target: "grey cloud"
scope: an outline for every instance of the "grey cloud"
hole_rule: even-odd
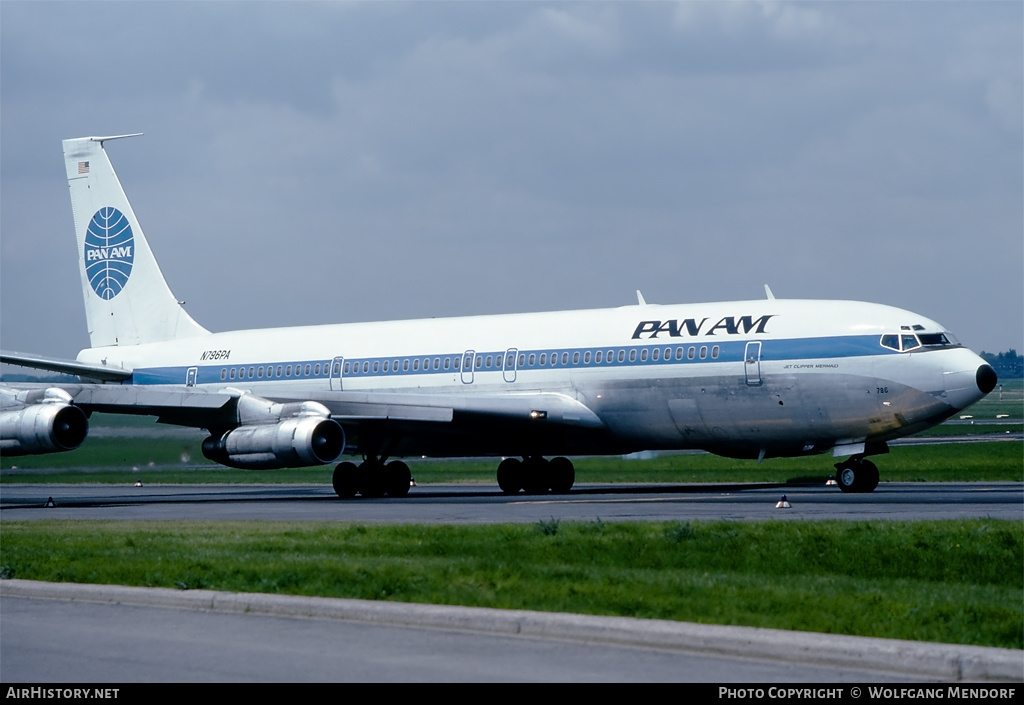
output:
[[[212,329],[625,304],[636,287],[660,302],[758,297],[766,280],[780,296],[866,299],[907,307],[944,322],[976,348],[1022,347],[1022,194],[1022,7],[1014,3],[99,3],[6,2],[0,4],[0,311],[4,346],[68,356],[87,344],[59,141],[70,136],[145,131],[147,137],[113,145],[109,152],[173,289],[200,321]]]

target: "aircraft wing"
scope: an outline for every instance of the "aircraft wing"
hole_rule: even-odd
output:
[[[344,424],[345,420],[380,419],[433,421],[451,421],[457,417],[478,416],[501,417],[526,421],[539,420],[595,428],[603,427],[601,420],[584,404],[566,394],[547,392],[522,392],[502,394],[476,394],[468,395],[419,393],[413,394],[347,391],[293,396],[293,400],[310,399],[322,403],[330,409],[334,418]]]
[[[543,430],[546,436],[557,430],[599,431],[605,424],[583,403],[566,394],[547,392],[525,392],[473,395],[332,391],[278,394],[268,398],[258,397],[243,389],[226,387],[216,391],[182,385],[151,387],[118,384],[52,383],[7,383],[0,386],[4,408],[42,407],[41,399],[59,392],[60,398],[86,412],[156,416],[163,423],[209,429],[215,433],[240,426],[276,423],[286,416],[300,416],[308,403],[318,404],[345,429],[350,450],[362,448],[369,438],[392,437],[393,453],[427,454],[447,452],[457,444],[454,438],[483,431],[513,436]],[[253,408],[262,410],[254,417]]]
[[[583,403],[568,394],[552,392],[523,392],[456,394],[434,393],[395,393],[340,391],[306,396],[330,409],[331,415],[345,430],[350,452],[371,450],[382,455],[425,455],[441,457],[489,455],[521,455],[523,444],[535,448],[537,452],[569,454],[582,451],[586,446],[583,439],[605,434],[605,423]]]
[[[292,402],[315,401],[325,405],[338,422],[365,420],[389,420],[449,422],[457,415],[478,415],[525,420],[543,420],[600,429],[603,425],[599,417],[581,402],[565,394],[546,392],[460,395],[450,394],[411,394],[347,391],[323,391],[303,394],[287,393],[270,396],[269,402]],[[87,411],[158,416],[161,420],[179,425],[202,427],[238,424],[233,408],[235,400],[248,391],[229,387],[215,391],[179,385],[167,385],[156,388],[131,385],[46,383],[4,383],[0,388],[16,391],[25,389],[57,387],[66,391],[77,405]]]

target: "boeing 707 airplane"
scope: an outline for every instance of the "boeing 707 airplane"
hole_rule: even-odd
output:
[[[834,453],[837,485],[845,492],[871,492],[879,482],[878,468],[866,457],[888,452],[887,442],[940,423],[987,395],[998,382],[994,370],[938,323],[910,311],[863,302],[776,299],[767,287],[764,300],[672,305],[638,304],[608,309],[210,332],[191,318],[171,292],[107,156],[105,144],[129,135],[64,140],[63,147],[75,223],[82,286],[91,345],[71,361],[4,352],[0,361],[78,376],[79,383],[0,385],[0,451],[7,455],[71,451],[85,441],[91,411],[149,415],[163,422],[208,430],[202,449],[206,458],[237,468],[303,467],[337,463],[332,483],[338,496],[405,496],[410,490],[410,469],[399,457],[503,456],[497,467],[497,483],[505,493],[567,493],[576,479],[571,455],[624,454],[647,450],[703,449],[727,457],[758,459]],[[342,455],[361,456],[360,464],[342,459]]]

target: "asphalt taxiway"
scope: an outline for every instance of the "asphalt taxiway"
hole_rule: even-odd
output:
[[[753,520],[784,519],[912,520],[966,518],[1024,519],[1024,483],[996,482],[988,483],[882,483],[870,494],[844,494],[835,487],[820,485],[765,484],[670,485],[660,484],[612,485],[582,485],[563,495],[503,495],[494,485],[434,484],[411,488],[408,498],[340,500],[327,485],[152,485],[148,486],[17,484],[0,485],[0,521],[50,519],[159,520],[176,519],[201,520],[326,521],[408,523],[481,523],[534,522],[542,520],[579,521]]]

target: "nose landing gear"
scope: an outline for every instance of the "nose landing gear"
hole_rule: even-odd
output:
[[[850,493],[870,493],[877,487],[879,480],[879,473],[876,465],[862,456],[854,456],[843,462],[835,464],[836,472],[836,481],[842,491]]]

